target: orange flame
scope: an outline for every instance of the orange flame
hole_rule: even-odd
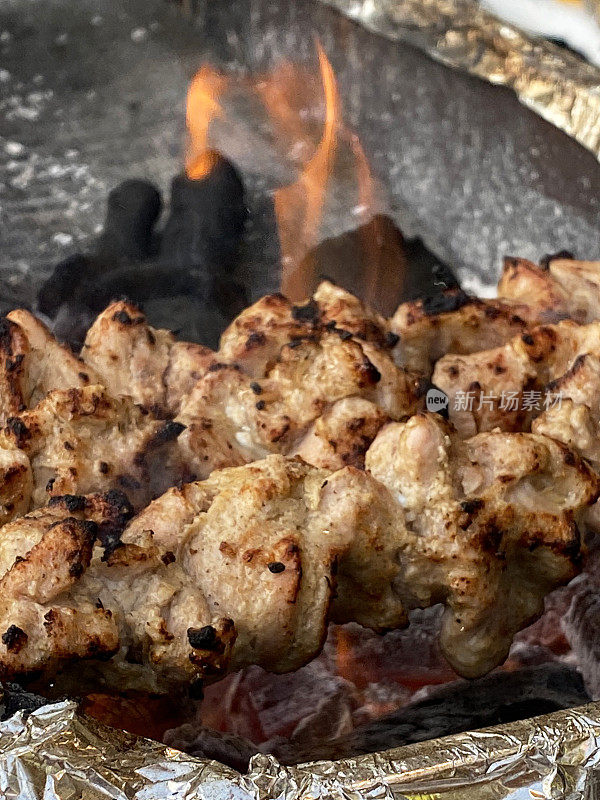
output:
[[[328,184],[333,168],[337,145],[337,132],[340,115],[340,100],[332,67],[319,43],[317,43],[319,62],[323,88],[326,114],[322,138],[313,155],[305,165],[297,182],[276,192],[274,200],[282,253],[282,290],[291,299],[300,300],[310,291],[304,271],[300,267],[302,258],[310,248],[317,244],[319,227],[322,218]]]
[[[348,197],[349,204],[363,223],[373,210],[373,185],[368,163],[358,138],[345,127],[341,118],[341,103],[333,69],[320,43],[316,41],[325,113],[318,145],[314,147],[317,105],[312,77],[306,69],[286,62],[279,65],[268,74],[243,81],[243,89],[259,98],[271,121],[279,147],[283,149],[288,161],[298,166],[299,176],[295,182],[274,192],[274,204],[282,256],[282,291],[294,300],[302,300],[314,287],[314,268],[307,264],[305,256],[320,240],[319,234],[330,183],[340,148],[351,155],[357,186],[357,197]],[[200,179],[206,176],[214,165],[215,155],[209,148],[209,128],[213,119],[225,116],[221,101],[233,81],[206,64],[195,76],[188,91],[186,115],[190,141],[185,169],[190,178]],[[368,263],[367,295],[374,294],[377,281],[377,265]],[[369,258],[373,248],[365,247]]]
[[[198,72],[193,79],[188,90],[186,109],[186,122],[190,138],[190,144],[186,161],[186,171],[189,178],[200,180],[211,171],[216,159],[215,152],[209,149],[208,137],[210,124],[213,119],[222,116],[223,112],[219,99],[227,87],[227,78],[209,65],[204,65]]]

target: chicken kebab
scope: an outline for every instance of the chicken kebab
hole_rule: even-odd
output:
[[[537,380],[554,379],[593,338],[593,310],[572,287],[593,280],[594,269],[556,258],[540,268],[527,262],[506,264],[503,299],[486,302],[450,292],[437,301],[406,304],[388,322],[345,291],[325,281],[308,301],[296,306],[280,295],[268,296],[244,311],[223,334],[219,352],[176,340],[170,333],[152,328],[139,310],[126,302],[111,303],[91,327],[79,357],[60,345],[37,319],[24,310],[9,313],[0,330],[0,583],[0,677],[42,676],[58,681],[72,673],[94,685],[167,692],[197,685],[253,663],[279,673],[299,668],[320,651],[329,621],[359,623],[380,632],[407,625],[409,610],[441,603],[446,607],[440,643],[455,671],[470,678],[484,673],[505,659],[514,634],[541,613],[544,595],[576,575],[582,559],[581,532],[600,491],[600,483],[590,451],[538,423],[465,427],[423,410],[423,395],[447,358],[478,359],[477,345],[517,353],[520,341]],[[516,287],[523,284],[529,302],[523,303]]]

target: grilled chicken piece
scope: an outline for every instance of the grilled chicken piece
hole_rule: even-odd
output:
[[[279,359],[266,376],[277,385],[289,408],[291,418],[301,420],[302,426],[311,422],[332,403],[345,397],[358,396],[369,400],[377,405],[393,419],[400,419],[414,412],[424,388],[424,383],[418,375],[404,371],[395,365],[389,354],[367,342],[361,342],[327,331],[316,341],[309,339],[287,345],[282,348]]]
[[[468,354],[501,346],[513,337],[526,331],[530,321],[536,321],[527,305],[492,299],[482,299],[471,296],[459,289],[447,289],[440,295],[422,300],[407,302],[399,306],[391,321],[391,330],[401,338],[396,350],[400,361],[405,367],[430,375],[435,362],[447,353]]]
[[[398,570],[396,556],[405,534],[401,514],[384,488],[364,472],[349,467],[330,476],[296,460],[273,456],[255,464],[214,473],[207,481],[172,489],[149,506],[118,536],[131,508],[116,496],[55,498],[47,508],[33,512],[0,530],[0,631],[0,677],[11,677],[42,669],[48,676],[71,659],[103,659],[93,665],[106,684],[162,692],[201,680],[214,680],[226,671],[255,663],[275,672],[299,668],[317,653],[323,642],[339,564],[340,591],[334,613],[343,617],[355,606],[367,620],[395,626],[407,622],[402,605],[390,586]]]
[[[63,389],[86,386],[97,381],[95,372],[73,355],[69,349],[60,345],[44,325],[28,311],[20,309],[10,312],[0,323],[0,424],[6,424],[7,419],[36,404],[47,392],[57,388]]]
[[[171,332],[152,328],[140,310],[125,302],[121,301],[113,303],[99,315],[88,332],[82,351],[83,361],[91,366],[100,377],[98,382],[103,384],[113,396],[131,396],[135,402],[163,416],[174,415],[179,411],[182,399],[216,360],[215,354],[209,349],[197,344],[176,341]]]
[[[161,560],[148,532],[140,545],[120,545],[119,537],[132,509],[127,500],[117,492],[102,496],[53,498],[50,505],[0,528],[0,585],[3,591],[0,600],[0,676],[7,677],[42,671],[49,677],[75,659],[101,659],[101,674],[116,688],[138,687],[153,691],[192,682],[205,672],[217,672],[228,662],[235,631],[230,621],[210,615],[205,598],[183,569],[168,559]],[[201,630],[209,624],[213,633],[210,646],[193,648],[189,631]],[[85,671],[78,662],[75,667],[78,678],[85,682]]]
[[[569,446],[592,463],[596,470],[600,471],[600,352],[597,356],[587,353],[577,357],[569,369],[559,378],[549,384],[548,389],[560,396],[560,402],[545,411],[533,422],[532,429],[537,433],[552,437]]]
[[[26,513],[30,506],[33,488],[33,481],[30,463],[26,454],[16,447],[4,443],[0,448],[0,525],[4,525],[16,516]]]
[[[539,266],[525,259],[513,258],[505,258],[503,273],[498,285],[498,296],[506,300],[528,304],[536,313],[539,322],[555,322],[564,318],[570,318],[579,323],[588,323],[600,318],[600,261],[580,261],[570,258],[552,257],[544,266]]]
[[[325,280],[318,286],[312,298],[303,305],[294,305],[280,294],[266,296],[242,312],[222,334],[220,345],[219,356],[223,361],[240,365],[245,372],[255,378],[265,377],[278,359],[283,347],[301,340],[317,337],[325,329],[337,329],[342,337],[354,338],[391,352],[399,339],[390,332],[388,322],[377,313],[367,307],[352,294]]]
[[[56,498],[49,508],[37,511],[0,530],[0,560],[4,593],[0,607],[0,629],[5,630],[0,647],[0,673],[4,678],[42,669],[49,675],[70,659],[103,659],[93,666],[110,685],[165,691],[200,679],[217,679],[224,671],[255,662],[278,672],[297,668],[315,655],[322,645],[335,579],[336,564],[341,555],[346,558],[344,574],[353,575],[366,601],[362,613],[379,594],[390,594],[389,575],[397,571],[395,558],[399,525],[374,520],[365,506],[357,516],[353,494],[368,504],[387,491],[362,471],[344,470],[325,480],[325,474],[299,462],[275,456],[251,466],[216,473],[207,481],[168,491],[130,524],[119,542],[114,524],[109,537],[92,551],[96,528],[103,520],[95,502],[93,514],[90,498]],[[385,612],[394,625],[406,621],[399,599]],[[372,547],[376,535],[380,547]]]
[[[363,470],[365,454],[381,427],[389,421],[389,417],[376,405],[370,401],[359,397],[347,397],[335,403],[319,417],[315,421],[293,450],[291,455],[297,455],[310,464],[324,469],[335,470],[347,466],[353,466]]]
[[[133,507],[124,493],[114,490],[105,494],[52,496],[48,505],[35,510],[0,527],[0,578],[4,577],[19,558],[26,554],[41,541],[46,531],[68,518],[86,524],[94,534],[94,538],[111,552],[115,545],[119,543],[121,534],[126,524],[133,516]]]
[[[438,361],[433,374],[433,382],[450,397],[449,409],[450,417],[463,437],[498,427],[508,431],[528,427],[533,419],[546,407],[555,406],[559,393],[564,393],[558,379],[570,370],[581,354],[596,353],[600,356],[600,324],[578,325],[568,319],[557,324],[536,327],[499,348],[463,356],[448,355]]]
[[[532,393],[540,389],[537,378],[537,365],[533,363],[518,339],[498,348],[467,355],[446,355],[436,363],[431,381],[445,393],[449,399],[449,417],[463,439],[482,431],[490,431],[497,427],[507,431],[528,430],[535,409],[532,404],[527,402],[528,398],[537,398]]]
[[[177,460],[169,461],[177,454],[173,443],[183,428],[177,422],[162,422],[136,405],[127,397],[115,399],[102,387],[95,385],[83,389],[57,390],[48,393],[35,408],[10,419],[0,435],[0,447],[8,450],[18,447],[29,459],[33,476],[32,507],[44,505],[50,496],[105,491],[111,488],[126,489],[136,507],[141,507],[181,478]]]
[[[551,439],[531,434],[483,433],[463,442],[438,415],[417,415],[405,423],[391,423],[381,431],[366,455],[366,468],[386,486],[404,510],[408,530],[415,535],[414,553],[404,553],[404,592],[413,594],[404,600],[408,606],[427,606],[439,601],[446,604],[441,641],[444,653],[455,670],[466,678],[481,675],[500,663],[506,657],[514,634],[541,613],[545,594],[572,578],[578,570],[580,540],[577,522],[600,491],[600,482],[592,470],[571,451]]]
[[[346,398],[364,399],[380,410],[376,416],[398,419],[413,413],[422,390],[420,380],[397,368],[388,354],[370,345],[350,338],[341,338],[336,332],[322,331],[311,338],[283,346],[274,365],[265,378],[254,381],[235,365],[214,365],[186,398],[176,420],[187,427],[179,441],[180,450],[191,475],[197,478],[206,478],[213,469],[239,465],[275,453],[292,453],[312,424],[334,404]],[[352,435],[344,434],[348,443],[341,447],[365,447],[365,434],[359,429],[366,423],[360,415],[354,422],[356,427]]]
[[[369,342],[376,346],[386,350],[392,350],[398,342],[397,337],[391,332],[389,322],[374,310],[366,305],[354,295],[329,281],[322,281],[314,292],[312,299],[317,305],[321,314],[321,324],[335,327],[349,332],[359,340]]]
[[[232,669],[255,663],[275,672],[293,670],[313,657],[322,645],[337,572],[337,593],[332,614],[338,620],[354,619],[376,628],[396,627],[407,622],[401,599],[393,590],[392,581],[398,571],[396,556],[406,536],[401,510],[397,508],[384,488],[364,472],[349,467],[331,475],[294,459],[272,456],[247,466],[214,472],[207,480],[168,491],[134,519],[123,535],[123,542],[137,542],[150,527],[161,556],[172,552],[193,576],[216,611],[234,619],[238,636],[233,653]]]
[[[329,541],[323,542],[323,532],[332,523],[320,513],[321,490],[326,474],[275,456],[248,466],[214,472],[208,480],[171,490],[153,503],[134,520],[123,536],[123,541],[137,543],[148,528],[154,532],[153,540],[162,556],[172,552],[203,592],[212,612],[233,618],[237,633],[231,668],[235,669],[256,663],[272,671],[285,671],[299,667],[313,656],[322,646],[333,585],[333,572],[338,549],[338,533],[333,529]]]
[[[185,427],[177,442],[182,461],[186,465],[188,479],[206,479],[213,470],[240,465],[259,459],[284,448],[282,441],[291,431],[291,421],[276,386],[266,381],[256,384],[236,366],[220,364],[200,380],[183,403],[176,421]]]

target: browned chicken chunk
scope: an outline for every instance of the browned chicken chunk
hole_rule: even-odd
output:
[[[419,370],[429,375],[435,362],[447,353],[468,354],[501,346],[513,337],[527,330],[530,314],[528,306],[524,304],[516,304],[501,300],[482,299],[471,296],[459,289],[450,289],[432,298],[408,302],[399,306],[391,321],[391,330],[401,338],[397,350],[400,363],[411,369]]]
[[[420,380],[396,367],[389,355],[371,345],[325,330],[308,339],[285,345],[280,350],[277,360],[263,379],[253,379],[234,365],[214,365],[186,398],[176,419],[187,427],[179,439],[183,462],[188,463],[190,475],[203,479],[215,468],[239,465],[272,453],[287,454],[294,451],[313,423],[325,414],[332,405],[346,398],[364,399],[378,409],[377,417],[400,419],[415,411],[422,388]],[[366,421],[359,414],[353,429],[346,427],[341,448],[364,448],[370,443],[364,438]]]
[[[0,424],[5,424],[8,418],[34,406],[49,391],[56,389],[80,388],[97,382],[97,376],[93,369],[86,365],[67,348],[60,345],[44,325],[28,311],[15,309],[0,321]]]
[[[245,372],[255,378],[265,377],[279,358],[283,347],[307,339],[318,337],[323,329],[337,330],[344,339],[354,338],[362,342],[366,342],[391,353],[399,338],[390,332],[388,322],[348,292],[327,281],[320,284],[312,297],[304,305],[294,305],[282,295],[271,295],[264,297],[241,313],[224,332],[221,338],[219,356],[224,361],[240,365]]]
[[[414,534],[414,551],[402,557],[407,566],[402,577],[407,606],[426,606],[439,601],[446,605],[441,641],[445,655],[458,673],[469,678],[485,673],[505,658],[515,633],[542,612],[544,595],[573,577],[578,570],[580,539],[577,523],[599,494],[600,483],[593,471],[570,450],[548,438],[529,434],[483,433],[463,442],[438,415],[417,415],[405,423],[392,423],[381,431],[366,455],[366,468],[387,487],[403,509],[408,530]]]
[[[600,261],[580,261],[570,258],[552,257],[541,267],[525,259],[515,258],[505,258],[503,273],[498,285],[498,297],[508,300],[528,304],[535,313],[539,322],[556,322],[564,318],[570,318],[579,323],[588,323],[600,318]]]
[[[273,456],[246,466],[216,471],[206,480],[168,491],[131,522],[123,536],[123,542],[138,542],[149,528],[161,555],[172,553],[189,570],[216,611],[233,618],[238,636],[233,652],[232,669],[254,663],[275,671],[291,671],[317,654],[324,639],[330,604],[335,595],[332,617],[339,620],[355,619],[376,628],[396,627],[407,622],[402,600],[391,585],[398,572],[397,553],[407,543],[402,513],[391,500],[386,489],[364,472],[349,467],[331,474],[311,467],[298,460]]]
[[[35,408],[9,419],[7,426],[0,434],[0,447],[8,450],[17,447],[28,457],[33,475],[32,507],[42,506],[52,495],[80,494],[117,488],[127,491],[136,507],[141,507],[178,480],[180,475],[174,442],[183,427],[180,423],[160,421],[125,397],[114,399],[102,386],[90,386],[83,389],[57,390],[48,393]]]
[[[389,421],[389,417],[375,404],[361,397],[347,397],[336,402],[319,417],[318,417],[292,451],[292,455],[298,455],[310,464],[324,469],[335,470],[347,466],[353,466],[362,469],[366,452],[382,426]]]
[[[132,508],[119,492],[103,496],[54,498],[48,507],[32,513],[0,529],[0,582],[3,592],[0,601],[0,676],[5,677],[40,671],[50,677],[58,670],[68,670],[69,662],[91,659],[94,665],[89,679],[103,679],[116,688],[142,688],[148,691],[160,691],[193,681],[206,672],[217,674],[228,661],[235,632],[231,621],[210,614],[204,597],[186,572],[168,558],[160,558],[148,532],[139,545],[122,545],[118,540]],[[211,641],[200,647],[197,633],[209,625],[212,632]],[[77,662],[75,668],[80,687],[85,687],[86,673]]]
[[[88,332],[82,351],[83,360],[94,369],[100,380],[113,396],[130,396],[137,403],[154,411],[161,416],[175,415],[179,410],[182,399],[216,360],[215,353],[201,345],[177,341],[171,332],[152,328],[140,310],[128,303],[121,301],[113,303],[99,315]]]
[[[572,368],[582,354],[597,353],[600,357],[600,324],[578,325],[568,319],[557,324],[535,327],[501,347],[468,355],[446,355],[436,363],[432,381],[449,396],[449,416],[463,437],[498,427],[508,431],[528,428],[532,420],[546,409],[554,408],[562,396],[566,396],[563,385],[559,379]]]
[[[395,515],[386,490],[362,471],[347,469],[330,476],[297,460],[273,456],[256,464],[214,473],[209,480],[170,490],[134,519],[118,538],[131,507],[116,496],[55,498],[49,507],[32,513],[0,529],[0,580],[4,591],[0,603],[0,676],[9,677],[40,669],[49,675],[74,659],[93,659],[93,669],[109,686],[164,691],[201,680],[213,680],[228,670],[254,663],[278,672],[298,668],[318,652],[323,642],[339,564],[341,583],[352,582],[336,600],[337,614],[344,616],[352,609],[343,607],[344,596],[365,615],[375,612],[385,624],[405,624],[405,614],[400,599],[392,594],[391,580],[397,571],[396,555],[404,533],[401,516]],[[372,509],[388,506],[385,515],[377,515]]]

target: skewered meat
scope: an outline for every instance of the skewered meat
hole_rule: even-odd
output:
[[[135,402],[164,416],[177,414],[183,398],[193,387],[197,381],[216,360],[214,352],[200,345],[177,341],[171,332],[152,328],[142,313],[134,306],[121,301],[113,303],[100,314],[88,332],[81,352],[86,364],[91,366],[100,377],[98,382],[104,384],[114,397],[130,395]]]
[[[119,540],[118,534],[130,507],[120,501],[117,514],[111,505],[114,495],[98,498],[69,497],[53,500],[49,508],[34,512],[0,529],[1,602],[0,629],[7,631],[0,647],[0,674],[6,676],[44,668],[50,673],[70,658],[114,658],[98,667],[107,683],[157,691],[192,682],[196,678],[213,679],[227,670],[254,663],[279,672],[299,667],[317,653],[324,641],[337,561],[365,599],[362,614],[379,607],[385,622],[406,622],[400,599],[391,597],[390,576],[397,571],[395,557],[404,527],[379,520],[365,504],[387,491],[361,470],[343,470],[326,480],[326,474],[297,461],[274,456],[256,464],[215,473],[206,481],[170,490],[132,521]],[[100,544],[93,546],[101,526]]]
[[[587,353],[577,357],[569,369],[559,378],[549,384],[550,389],[560,395],[560,404],[546,410],[533,422],[532,428],[535,432],[549,436],[566,444],[592,463],[596,470],[600,470],[600,356]]]
[[[375,403],[360,397],[347,397],[336,402],[318,418],[314,422],[292,452],[311,464],[325,469],[334,470],[347,466],[352,466],[362,469],[366,452],[382,426],[389,421],[389,417]]]
[[[468,354],[501,346],[513,337],[526,331],[530,320],[530,310],[526,304],[516,304],[500,300],[485,300],[468,295],[460,289],[448,289],[436,297],[404,303],[397,310],[391,320],[391,330],[400,337],[399,352],[401,363],[408,368],[431,374],[434,363],[447,353]]]
[[[362,622],[375,627],[397,626],[405,622],[405,611],[391,584],[398,569],[395,558],[405,534],[401,512],[393,508],[385,489],[363,471],[348,468],[330,475],[293,459],[274,456],[247,466],[213,473],[208,480],[172,490],[153,503],[133,521],[123,536],[124,542],[135,541],[148,527],[154,531],[154,541],[160,552],[175,552],[219,609],[233,617],[239,636],[234,651],[234,666],[255,663],[276,671],[285,671],[306,662],[321,647],[337,569],[337,593],[332,614],[336,619],[353,618],[355,606]],[[246,597],[239,597],[242,583]]]
[[[179,423],[160,421],[134,404],[126,397],[115,399],[101,386],[89,386],[82,389],[56,390],[48,393],[35,408],[9,419],[7,426],[0,434],[0,447],[7,451],[17,448],[29,459],[33,477],[32,503],[34,508],[44,505],[50,496],[105,491],[111,488],[126,489],[136,507],[141,507],[179,479],[178,460],[168,461],[171,453],[175,454],[173,443],[183,428]]]
[[[226,663],[235,633],[230,621],[211,617],[201,592],[180,567],[160,559],[148,533],[141,545],[118,546],[118,536],[132,509],[118,492],[104,496],[56,498],[49,508],[34,512],[0,530],[2,566],[0,614],[2,674],[26,674],[39,669],[49,675],[73,659],[103,659],[107,680],[122,687],[137,683],[152,691],[158,687],[193,680],[198,671],[188,656],[194,654],[187,635],[188,626],[211,624],[222,651],[215,647],[204,652],[205,667],[218,670],[223,659]],[[11,542],[20,542],[24,556],[11,560],[16,548]],[[145,662],[145,668],[126,662],[136,660]],[[98,535],[101,543],[93,546]]]
[[[503,273],[498,285],[498,299],[482,299],[470,296],[459,289],[450,289],[435,297],[401,304],[391,321],[391,330],[400,336],[402,343],[398,350],[401,355],[401,363],[410,368],[430,372],[434,362],[448,353],[464,355],[498,347],[533,326],[569,318],[579,323],[589,323],[600,318],[600,262],[578,261],[571,258],[551,257],[546,266],[538,266],[525,259],[505,258]]]
[[[448,292],[440,307],[427,302],[398,312],[406,336],[399,349],[387,322],[342,290],[324,282],[305,305],[293,306],[279,295],[265,298],[231,323],[216,354],[151,328],[142,314],[124,302],[111,305],[94,323],[84,346],[85,372],[107,385],[74,385],[83,364],[67,352],[64,369],[53,366],[64,351],[36,322],[8,323],[6,352],[35,351],[35,360],[5,358],[5,375],[29,363],[26,392],[18,383],[19,405],[7,407],[7,426],[1,434],[0,559],[0,675],[9,676],[41,669],[51,674],[73,659],[92,660],[91,673],[108,684],[163,692],[254,663],[275,671],[293,670],[314,656],[322,644],[328,620],[355,621],[381,632],[406,625],[408,609],[445,604],[442,645],[454,669],[467,676],[480,675],[504,659],[514,633],[541,612],[544,594],[576,574],[580,550],[579,523],[600,492],[600,478],[566,446],[538,434],[492,432],[464,440],[437,415],[415,414],[425,381],[394,363],[403,347],[406,360],[426,368],[424,346],[439,354],[457,346],[464,354],[441,359],[435,374],[446,375],[448,392],[476,381],[479,388],[540,385],[559,380],[571,391],[573,403],[596,415],[587,384],[600,378],[600,323],[584,326],[569,322],[525,329],[539,311],[500,301],[478,301]],[[515,416],[506,424],[493,410],[460,423],[463,437],[491,425],[528,426],[529,418]],[[139,515],[127,523],[132,508],[115,490],[125,489]],[[496,351],[468,355],[486,342],[501,345]]]
[[[542,436],[527,434],[483,433],[463,443],[439,417],[419,414],[405,423],[392,423],[381,431],[366,455],[366,468],[391,491],[404,510],[408,530],[416,535],[414,552],[404,574],[404,591],[414,594],[408,605],[426,606],[441,600],[447,606],[440,640],[446,656],[457,673],[471,678],[484,673],[504,659],[515,633],[542,612],[544,596],[555,587],[569,580],[578,570],[579,534],[576,522],[598,495],[600,483],[591,469],[564,446]]]
[[[85,365],[66,348],[59,344],[45,326],[26,310],[14,310],[0,321],[0,424],[6,424],[7,419],[36,404],[49,391],[54,389],[81,388],[96,382],[97,377],[93,369]]]
[[[525,259],[515,258],[506,258],[502,275],[498,285],[498,297],[515,302],[526,303],[536,310],[539,322],[555,322],[564,318],[570,318],[580,323],[588,323],[598,319],[600,315],[600,261],[580,261],[570,258],[552,257],[545,266],[538,266]]]
[[[398,340],[390,331],[388,322],[348,292],[326,281],[320,284],[311,299],[303,305],[296,306],[281,295],[270,295],[261,299],[241,313],[224,332],[221,338],[219,357],[228,362],[239,364],[245,372],[255,378],[265,377],[278,358],[283,347],[303,340],[318,337],[322,329],[337,330],[342,337],[367,342],[383,350],[392,351]]]
[[[4,443],[0,448],[0,526],[20,515],[26,513],[30,506],[33,488],[33,481],[30,463],[26,454],[14,446]]]
[[[559,392],[566,395],[561,376],[568,376],[579,357],[587,353],[600,355],[600,324],[578,325],[568,319],[555,325],[538,326],[498,348],[468,355],[446,355],[436,363],[432,381],[450,397],[450,418],[463,436],[469,436],[478,431],[490,430],[498,426],[505,430],[527,429],[534,417],[546,406],[552,405]],[[538,391],[537,399],[530,397],[532,403],[525,403],[526,392]],[[540,397],[545,389],[548,399]]]
[[[4,677],[34,669],[52,670],[69,658],[113,657],[98,667],[106,683],[160,691],[254,663],[278,672],[296,668],[314,656],[322,644],[328,616],[339,622],[353,620],[380,630],[405,625],[407,608],[447,602],[442,643],[453,665],[467,676],[485,672],[503,658],[514,632],[540,611],[544,593],[573,576],[580,542],[573,517],[598,494],[597,478],[575,457],[555,442],[530,435],[485,434],[464,444],[431,415],[385,427],[366,456],[370,474],[349,466],[330,475],[293,459],[273,456],[254,464],[213,473],[208,480],[170,490],[135,517],[118,539],[124,514],[107,513],[90,499],[67,497],[0,529],[3,598],[2,625],[6,624],[5,657],[0,657]],[[108,527],[98,546],[92,551],[96,531],[90,522]],[[45,636],[44,621],[57,628],[55,638]]]
[[[334,404],[346,398],[362,399],[371,403],[370,417],[399,419],[414,412],[422,387],[418,378],[397,368],[388,354],[367,343],[344,337],[333,331],[321,330],[309,338],[283,345],[273,366],[262,380],[252,379],[235,365],[214,364],[185,399],[176,420],[187,427],[180,438],[180,449],[192,475],[198,478],[206,477],[213,469],[238,465],[263,457],[270,453],[291,453],[297,447],[315,420],[324,419],[321,429],[329,424],[328,410]],[[338,448],[337,437],[343,436],[339,446],[347,452],[366,450],[380,425],[364,422],[362,413],[342,431],[332,429],[328,439]]]

